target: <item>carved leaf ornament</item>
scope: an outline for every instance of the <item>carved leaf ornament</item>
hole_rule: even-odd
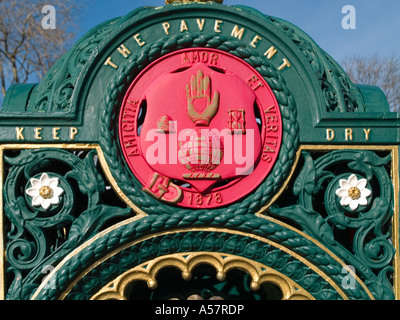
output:
[[[363,110],[360,95],[346,75],[311,39],[289,23],[256,13],[254,9],[208,3],[188,5],[172,0],[168,8],[144,8],[100,26],[89,33],[54,67],[34,90],[26,110],[41,118],[58,111],[57,120],[72,119],[78,123],[70,140],[63,140],[61,125],[46,133],[46,129],[12,128],[20,145],[2,144],[4,224],[5,298],[12,300],[39,299],[87,300],[94,297],[128,299],[132,282],[146,281],[154,294],[156,284],[170,292],[176,288],[163,287],[162,273],[174,266],[182,271],[182,281],[202,276],[193,266],[204,265],[215,267],[217,284],[230,285],[228,272],[234,269],[245,272],[253,281],[245,286],[252,298],[269,283],[276,285],[285,299],[350,300],[395,299],[397,276],[395,267],[399,247],[391,233],[398,232],[398,147],[391,144],[372,146],[373,133],[369,144],[341,146],[338,134],[332,146],[307,131],[315,122],[305,120],[309,105],[321,105],[324,118],[331,112],[349,113],[349,119]],[[189,300],[216,300],[226,297],[222,289],[206,297],[194,291],[184,296]],[[172,13],[181,26],[181,32],[174,32]],[[139,32],[122,43],[122,32]],[[225,18],[241,18],[233,28]],[[283,71],[278,65],[287,58],[291,61]],[[97,122],[84,122],[94,115]],[[56,140],[49,147],[48,136]],[[275,33],[281,42],[273,42]],[[94,123],[97,129],[85,128]]]

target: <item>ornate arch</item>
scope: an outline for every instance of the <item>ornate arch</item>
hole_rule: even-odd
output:
[[[157,275],[161,269],[172,266],[179,269],[182,273],[182,277],[186,280],[191,279],[193,269],[200,264],[209,264],[217,270],[217,279],[221,281],[225,280],[227,273],[232,269],[238,269],[249,273],[252,280],[250,286],[252,290],[258,290],[263,283],[272,283],[279,287],[283,295],[282,300],[314,300],[315,298],[305,290],[297,285],[293,280],[279,272],[264,265],[242,257],[229,254],[222,254],[206,252],[196,252],[194,253],[184,253],[162,256],[128,270],[106,285],[101,290],[91,297],[91,300],[128,300],[127,289],[132,282],[141,280],[147,282],[149,288],[155,289],[158,285],[157,280]]]

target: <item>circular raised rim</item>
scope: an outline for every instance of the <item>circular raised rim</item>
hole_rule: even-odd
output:
[[[219,211],[223,214],[227,212],[234,212],[238,214],[256,213],[266,205],[280,188],[289,175],[294,162],[299,143],[299,127],[297,121],[297,113],[294,100],[283,78],[276,69],[268,60],[261,56],[254,50],[231,38],[220,35],[201,33],[192,33],[167,37],[148,45],[134,54],[121,65],[105,90],[100,121],[100,126],[103,133],[100,139],[100,144],[109,168],[122,192],[142,211],[148,214],[170,214],[182,210],[189,213],[191,210],[163,203],[144,192],[141,184],[128,168],[123,158],[119,142],[117,120],[122,100],[131,83],[144,68],[152,62],[165,55],[180,49],[197,47],[218,49],[232,54],[252,66],[265,80],[271,88],[278,102],[283,122],[283,132],[282,145],[278,158],[270,174],[260,186],[245,198],[228,206],[208,210],[204,209],[205,212],[212,210]]]
[[[214,188],[206,194],[202,194],[195,190],[176,186],[182,190],[183,195],[176,205],[188,208],[215,208],[228,205],[245,197],[261,184],[264,179],[269,175],[277,159],[282,142],[282,118],[277,101],[269,85],[259,73],[246,62],[231,54],[221,50],[206,48],[190,48],[174,51],[154,61],[143,70],[139,74],[130,85],[125,95],[119,115],[119,140],[124,158],[132,172],[144,187],[150,181],[155,171],[146,161],[141,149],[140,138],[138,132],[137,121],[139,117],[141,101],[138,101],[134,118],[129,131],[126,140],[124,135],[123,124],[129,125],[123,122],[124,113],[133,108],[129,102],[139,98],[149,85],[153,85],[159,77],[174,71],[178,67],[173,63],[180,59],[182,54],[197,51],[215,53],[225,60],[224,68],[227,62],[232,64],[225,69],[229,73],[236,71],[243,76],[245,72],[255,75],[262,84],[258,89],[253,91],[257,100],[258,110],[261,116],[261,147],[259,158],[254,160],[254,171],[246,176],[236,178],[226,185]],[[266,132],[267,124],[264,114],[271,110],[271,100],[274,107],[274,114],[279,131],[275,132],[273,154],[268,155],[268,161],[263,159],[263,150],[268,147],[271,149],[273,139]],[[139,156],[130,157],[126,147],[127,140],[132,141],[134,134]],[[201,204],[197,204],[195,200],[201,194]],[[221,202],[216,202],[214,197],[219,197]],[[148,108],[147,113],[152,112]],[[147,176],[147,180],[142,176]],[[241,78],[242,82],[246,80]]]

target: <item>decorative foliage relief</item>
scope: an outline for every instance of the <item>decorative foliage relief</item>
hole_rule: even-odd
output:
[[[89,299],[110,281],[132,268],[167,254],[195,252],[218,252],[223,255],[228,253],[257,261],[286,275],[308,291],[317,299],[339,299],[338,294],[328,282],[336,283],[350,299],[367,299],[366,292],[359,284],[360,279],[376,299],[393,300],[393,259],[395,251],[391,239],[394,194],[390,171],[392,159],[389,151],[340,150],[323,152],[311,151],[302,153],[302,161],[286,189],[266,214],[291,225],[309,235],[310,240],[279,223],[251,214],[241,214],[195,211],[188,215],[181,212],[159,215],[150,215],[115,228],[91,243],[71,258],[50,278],[43,281],[46,275],[76,248],[103,230],[133,216],[130,208],[123,204],[101,173],[95,150],[74,152],[53,149],[20,150],[6,150],[4,160],[4,202],[7,267],[7,299],[30,299],[40,285],[55,280],[54,287],[42,287],[37,299],[57,299],[76,278],[94,262],[109,257],[107,261],[91,271],[78,282],[67,297]],[[318,275],[293,256],[275,247],[235,233],[194,232],[193,228],[220,228],[257,235],[291,250],[322,270],[326,276]],[[354,271],[358,278],[353,286],[345,286],[348,272],[341,272],[342,267],[319,243],[326,247]],[[149,239],[127,248],[112,256],[108,254],[150,234],[180,229],[184,230]],[[42,201],[54,198],[50,203]]]
[[[270,208],[270,215],[279,219],[283,219],[322,243],[340,258],[355,269],[357,275],[367,286],[377,299],[393,299],[392,283],[393,271],[392,263],[395,251],[391,239],[393,209],[393,187],[390,175],[391,163],[391,153],[356,150],[339,150],[326,153],[310,152],[303,151],[302,156],[304,163],[286,194]]]
[[[42,280],[69,252],[106,226],[113,219],[130,216],[130,208],[126,208],[113,193],[111,187],[106,185],[105,179],[96,168],[98,161],[95,151],[78,151],[74,152],[52,149],[35,149],[37,150],[7,151],[4,157],[6,177],[4,188],[4,207],[7,244],[6,251],[7,263],[7,299],[19,300],[28,299],[32,293],[40,284]]]
[[[334,59],[333,59],[325,52],[306,34],[301,30],[292,24],[282,19],[266,16],[273,24],[281,29],[292,41],[300,50],[308,61],[315,75],[320,83],[321,89],[324,97],[326,110],[328,112],[360,112],[364,111],[362,98],[358,90],[347,75]]]

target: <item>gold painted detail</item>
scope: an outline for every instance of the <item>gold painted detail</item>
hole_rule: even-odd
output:
[[[190,180],[217,180],[221,179],[221,175],[218,173],[205,173],[207,174],[199,173],[192,173],[188,174],[184,174],[181,176],[185,179]]]
[[[244,27],[235,24],[231,30],[224,20],[199,18],[193,18],[193,24],[190,23],[191,18],[172,21],[165,21],[161,23],[160,30],[163,30],[167,36],[175,35],[193,31],[202,32],[205,30],[205,26],[209,25],[216,34],[221,34],[224,30],[234,38],[244,42],[252,48],[258,49],[262,51],[264,56],[269,60],[277,58],[275,66],[278,72],[291,68],[292,64],[288,59],[278,54],[278,48],[268,43],[268,40],[263,38],[257,34],[250,38],[250,42],[244,35],[250,31]],[[135,49],[129,47],[127,43],[120,43],[115,50],[113,55],[108,57],[104,62],[104,66],[117,70],[119,66],[118,64],[122,57],[127,60]],[[146,34],[136,34],[133,38],[141,48],[151,42]],[[212,53],[210,57],[204,54],[201,57],[202,62],[214,65],[218,64],[218,56]],[[179,3],[208,2],[210,0],[166,0],[166,4]],[[193,63],[193,60],[186,59],[182,61]],[[221,4],[224,0],[215,0],[213,1]]]
[[[121,199],[127,203],[136,213],[136,216],[119,223],[101,232],[77,248],[66,257],[52,272],[52,276],[66,263],[78,253],[98,239],[121,226],[126,225],[147,215],[128,199],[126,195],[122,192],[111,173],[102,150],[100,146],[96,144],[64,144],[6,144],[0,146],[0,187],[0,248],[5,253],[5,237],[3,219],[4,215],[3,210],[3,193],[4,167],[3,158],[4,150],[13,150],[47,148],[57,148],[69,150],[89,150],[93,149],[97,150],[100,163],[105,173],[107,178]],[[399,146],[373,145],[302,145],[297,152],[296,159],[290,174],[281,188],[276,194],[256,215],[257,216],[271,221],[296,232],[316,244],[330,256],[337,261],[346,269],[346,264],[322,244],[313,238],[293,227],[285,223],[264,215],[268,209],[282,194],[287,187],[292,178],[299,161],[300,156],[302,151],[324,152],[343,149],[358,150],[390,151],[392,155],[392,165],[391,176],[393,177],[394,193],[399,195],[399,187],[400,183],[399,172]],[[393,236],[393,243],[396,250],[394,260],[394,287],[396,300],[400,299],[400,278],[399,273],[400,267],[399,220],[399,200],[396,196],[394,199]],[[6,270],[5,257],[3,254],[0,258],[0,300],[5,300],[5,288]],[[368,294],[370,298],[374,300],[374,297],[367,287],[357,275],[348,270],[348,271],[364,289]],[[86,273],[94,267],[94,265],[77,278],[65,292],[60,297],[61,300],[65,297],[78,280],[82,279]],[[40,292],[48,283],[45,280],[31,298],[33,301]],[[328,277],[323,277],[337,289],[339,288],[332,283]],[[294,254],[283,247],[281,249],[292,255]],[[313,269],[307,261],[303,261],[307,265]]]
[[[361,129],[361,128],[354,129],[350,128],[346,128],[342,133],[342,137],[339,136],[339,138],[344,138],[345,141],[352,141],[356,138],[357,138],[365,142],[368,142],[372,133],[371,128],[365,128]],[[339,129],[326,128],[326,140],[329,141],[334,141],[338,136],[337,131],[339,131]]]
[[[186,85],[187,106],[187,110],[189,118],[194,122],[195,126],[208,126],[217,113],[219,108],[220,94],[218,91],[215,91],[212,100],[211,97],[211,80],[208,75],[204,75],[200,69],[197,74],[191,77],[191,82]],[[196,101],[204,102],[205,108],[203,112],[199,113],[194,106]]]
[[[282,292],[282,300],[316,300],[313,296],[288,277],[277,271],[262,264],[249,259],[233,255],[222,253],[197,252],[193,253],[182,253],[163,256],[137,266],[129,270],[122,274],[102,288],[98,293],[91,297],[91,300],[127,300],[127,289],[132,282],[137,281],[146,281],[149,289],[156,289],[158,285],[156,277],[160,270],[166,267],[174,267],[180,269],[183,279],[189,281],[192,276],[192,272],[199,264],[208,264],[214,267],[217,272],[216,278],[220,281],[224,281],[228,272],[233,269],[237,269],[246,272],[250,275],[252,280],[250,286],[252,290],[258,290],[263,283],[271,283],[279,287]]]
[[[147,186],[142,189],[149,194],[158,199],[168,202],[173,203],[177,203],[180,201],[183,194],[182,189],[177,185],[171,182],[170,178],[169,178],[155,172],[151,181]]]
[[[79,132],[77,128],[73,127],[65,128],[56,127],[50,128],[45,128],[39,127],[35,128],[15,127],[16,134],[15,138],[18,140],[32,139],[32,135],[34,140],[42,140],[44,135],[51,135],[52,140],[56,141],[57,140],[61,140],[60,134],[63,135],[64,139],[69,139],[70,141],[74,141],[76,137]],[[27,134],[30,137],[26,138]]]
[[[40,196],[44,199],[48,199],[52,198],[53,193],[52,189],[48,186],[42,186],[39,191]]]
[[[54,148],[70,150],[96,150],[100,164],[103,170],[108,181],[119,197],[125,203],[140,217],[148,215],[145,213],[130,200],[123,192],[118,185],[117,181],[116,181],[111,172],[102,150],[100,146],[96,144],[69,144],[65,143],[61,144],[52,144],[48,143],[44,144],[10,144],[0,145],[0,153],[3,153],[4,150],[12,150],[35,149]],[[79,132],[76,130],[72,130],[71,134],[74,136]],[[5,166],[1,161],[1,169]]]
[[[356,187],[351,187],[348,192],[348,195],[354,200],[356,200],[360,198],[361,194],[360,190]]]
[[[245,134],[246,132],[245,110],[229,110],[228,113],[228,127],[230,130],[231,134]]]
[[[165,114],[158,119],[157,124],[157,128],[159,133],[175,133],[174,123],[171,117],[170,116]]]

